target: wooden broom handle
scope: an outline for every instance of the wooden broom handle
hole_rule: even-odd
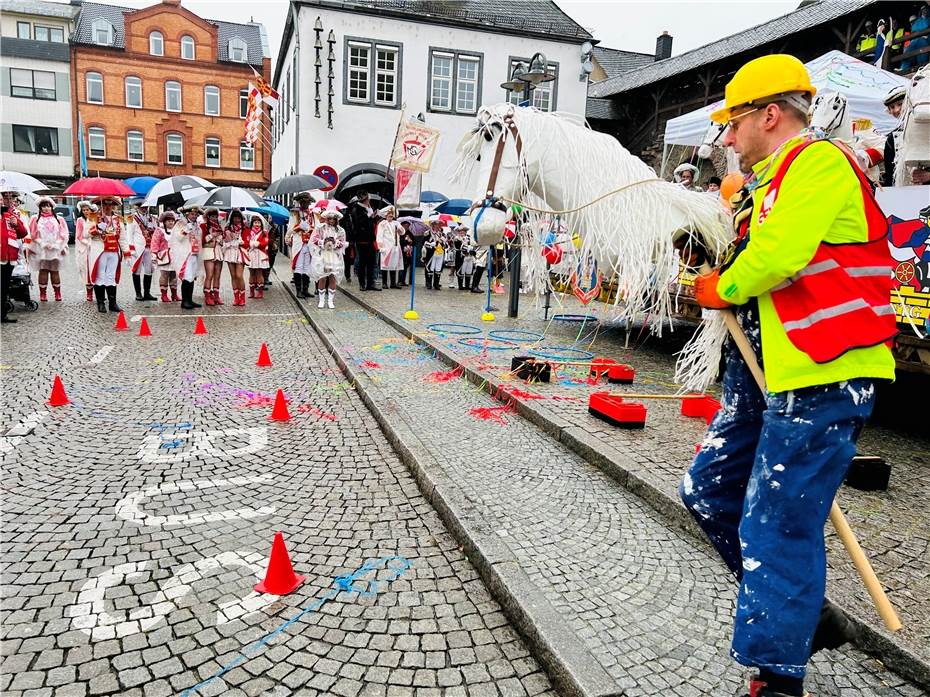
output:
[[[831,508],[829,518],[856,568],[880,616],[888,630],[895,632],[902,628],[902,623],[887,597],[875,572],[838,504],[834,498]],[[744,360],[754,377],[764,396],[767,392],[764,374],[732,308],[721,309],[726,325]],[[710,268],[705,266],[706,270],[702,269],[704,273],[709,272]]]

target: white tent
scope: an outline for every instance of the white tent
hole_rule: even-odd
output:
[[[813,83],[819,92],[840,92],[847,97],[852,119],[868,118],[878,132],[889,132],[897,123],[885,110],[883,100],[892,87],[906,85],[908,80],[835,50],[806,63]],[[723,100],[667,121],[664,141],[666,145],[700,145],[709,126],[711,112],[723,105]]]

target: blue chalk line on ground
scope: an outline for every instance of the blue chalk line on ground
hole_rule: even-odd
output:
[[[352,573],[335,577],[333,581],[334,587],[324,595],[305,607],[296,615],[283,623],[271,632],[243,648],[241,652],[236,658],[222,666],[218,671],[208,678],[182,692],[182,697],[193,695],[235,667],[244,663],[275,637],[306,615],[320,609],[325,603],[334,599],[342,592],[358,593],[359,597],[368,597],[378,594],[378,581],[374,579],[365,580],[357,588],[356,583],[367,573],[383,569],[394,574],[383,582],[389,583],[395,581],[412,565],[405,557],[391,556],[367,561]]]
[[[571,361],[576,360],[589,360],[595,356],[592,352],[580,349],[569,348],[554,346],[546,346],[538,349],[531,349],[526,352],[535,357],[556,361],[561,360],[567,360]]]

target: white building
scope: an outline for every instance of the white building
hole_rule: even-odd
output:
[[[543,52],[556,79],[536,89],[533,102],[540,108],[585,115],[587,75],[583,70],[582,46],[593,37],[549,0],[497,2],[493,0],[459,0],[452,2],[420,0],[292,0],[274,72],[274,86],[293,110],[283,106],[274,116],[272,180],[290,173],[312,173],[319,165],[329,165],[339,172],[360,162],[387,163],[403,105],[408,115],[422,114],[427,124],[441,129],[439,150],[430,173],[424,175],[423,189],[437,190],[451,197],[470,195],[448,180],[447,170],[461,136],[474,125],[474,115],[480,105],[520,100],[501,88],[516,61],[528,61],[535,52]]]
[[[0,22],[2,66],[0,70],[0,89],[3,105],[0,121],[0,168],[25,172],[53,185],[56,179],[63,183],[74,176],[74,159],[72,155],[72,97],[71,93],[69,40],[79,6],[36,0],[4,0]]]

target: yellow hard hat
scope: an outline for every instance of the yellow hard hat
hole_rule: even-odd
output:
[[[786,93],[806,93],[812,98],[816,93],[816,89],[812,84],[806,67],[796,57],[785,54],[772,54],[752,60],[741,67],[725,87],[725,106],[711,113],[711,121],[724,125],[729,120],[734,109],[745,106]]]

